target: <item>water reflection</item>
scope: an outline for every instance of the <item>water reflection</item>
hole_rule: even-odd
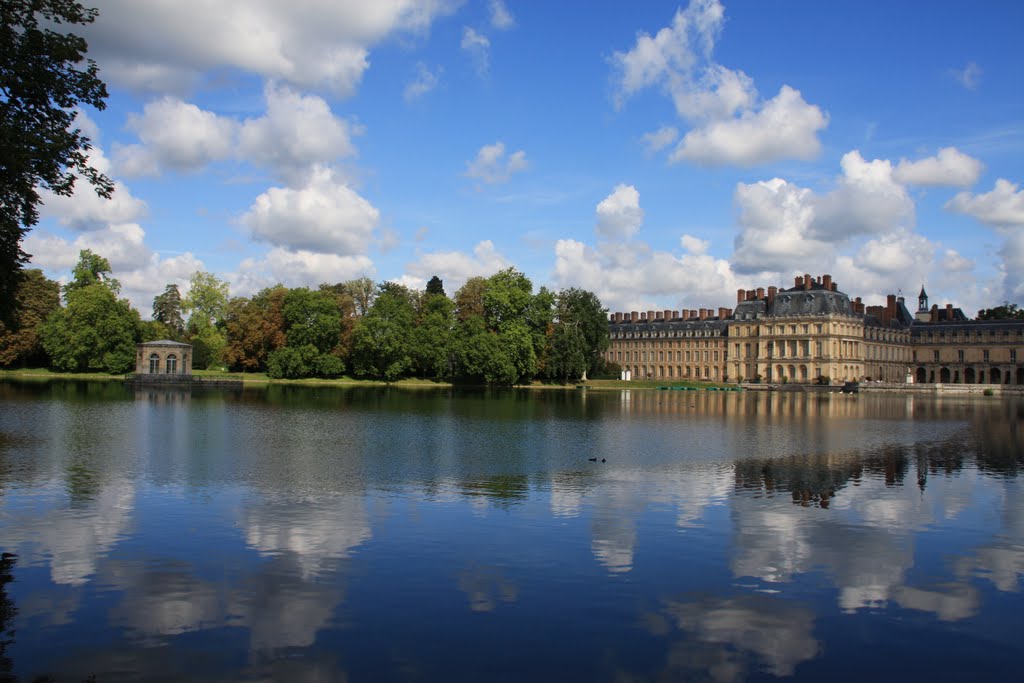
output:
[[[669,600],[656,612],[646,615],[645,622],[651,632],[672,641],[662,674],[665,678],[689,680],[710,680],[719,683],[731,683],[742,680],[752,671],[762,670],[779,677],[793,675],[798,664],[818,656],[822,646],[813,634],[815,620],[813,611],[801,606],[767,596],[743,596],[730,598],[709,598],[699,601]]]
[[[247,499],[241,510],[241,526],[244,531],[246,543],[263,555],[271,557],[285,555],[298,566],[304,578],[312,578],[335,565],[337,560],[348,557],[352,550],[370,539],[372,535],[363,499],[346,495],[315,498],[289,499],[269,497],[265,499]]]
[[[1024,509],[1020,502],[1022,402],[901,397],[691,392],[480,392],[278,387],[232,392],[127,391],[123,388],[13,387],[0,382],[0,550],[19,553],[18,580],[7,586],[19,639],[5,651],[21,679],[48,670],[74,680],[94,671],[124,680],[291,680],[390,679],[687,680],[739,681],[754,677],[848,677],[846,651],[868,631],[918,649],[937,637],[943,646],[919,667],[940,679],[972,660],[971,648],[983,647],[990,675],[1024,650],[1007,636],[1024,603]],[[57,639],[75,646],[54,654]]]

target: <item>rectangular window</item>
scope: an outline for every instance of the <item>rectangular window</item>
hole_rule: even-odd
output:
[[[934,350],[933,353],[933,361],[938,363],[939,359],[939,350]]]
[[[959,364],[964,362],[964,350],[958,350],[957,352],[958,360]]]
[[[816,357],[822,357],[822,342],[820,341],[816,341],[815,344]]]
[[[989,350],[983,350],[983,361],[985,362],[989,362],[990,358]]]
[[[1016,349],[1010,349],[1010,361],[1011,363],[1015,363],[1017,362],[1017,358]]]

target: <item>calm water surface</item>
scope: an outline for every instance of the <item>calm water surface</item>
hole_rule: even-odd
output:
[[[706,392],[469,391],[274,387],[236,392],[137,391],[114,384],[0,382],[0,550],[11,554],[0,609],[5,635],[0,670],[25,682],[45,673],[60,681],[252,681],[599,681],[912,680],[1016,679],[1024,650],[1020,632],[1024,603],[1024,508],[1020,472],[1024,464],[1024,403],[1017,400]]]

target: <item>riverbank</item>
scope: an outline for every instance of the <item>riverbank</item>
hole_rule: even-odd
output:
[[[447,382],[415,378],[409,378],[391,382],[343,377],[331,379],[312,378],[300,379],[273,379],[262,373],[237,373],[218,370],[194,370],[192,376],[201,384],[215,385],[219,382],[227,381],[245,386],[276,385],[357,386],[393,386],[405,388],[438,388],[462,386]],[[515,388],[570,390],[582,389],[595,390],[654,390],[666,388],[671,389],[720,389],[738,386],[717,383],[653,380],[588,380],[584,382],[555,383],[549,382],[536,382],[516,386]],[[92,381],[126,381],[131,375],[100,372],[75,373],[57,372],[42,368],[33,368],[0,370],[0,379],[11,378],[43,381],[73,379]]]

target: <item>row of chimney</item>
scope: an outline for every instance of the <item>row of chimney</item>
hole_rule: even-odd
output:
[[[866,308],[867,314],[873,316],[883,324],[887,325],[897,317],[897,296],[891,293],[887,298],[885,306],[870,306]]]
[[[827,274],[814,278],[809,274],[794,277],[794,287],[798,289],[811,290],[816,285],[829,291],[838,291],[838,284],[832,281],[832,276]],[[741,289],[737,290],[737,305],[747,301],[757,301],[766,299],[767,293],[767,302],[771,305],[780,290],[785,288],[770,286],[767,291],[763,288],[748,290]]]
[[[610,314],[609,318],[610,322],[618,323],[643,322],[666,322],[674,320],[686,321],[695,319],[701,321],[715,318],[715,309],[710,309],[701,308],[689,310],[675,311],[671,310],[639,312],[635,311],[626,313],[620,312]],[[733,310],[720,306],[717,310],[717,320],[724,320],[732,317]]]

